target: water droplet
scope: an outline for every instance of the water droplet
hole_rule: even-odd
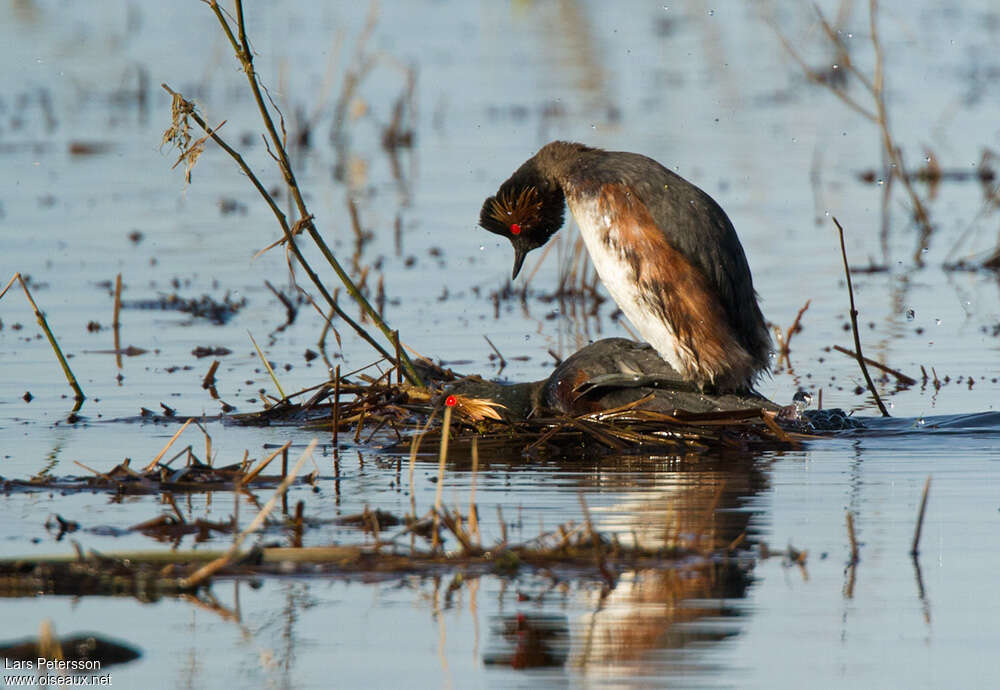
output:
[[[480,251],[484,251],[485,249],[484,245],[480,245],[479,248]]]
[[[714,9],[709,9],[708,11],[708,15],[713,17],[715,12]]]
[[[942,320],[940,318],[936,318],[938,319],[935,319],[935,324],[939,326],[942,324]]]
[[[905,311],[905,313],[906,319],[909,321],[913,321],[915,317],[915,310],[911,308],[910,308]]]
[[[882,179],[878,179],[877,181],[877,185],[882,185],[884,184],[884,180]]]
[[[833,70],[837,70],[839,69],[839,65],[835,64],[833,64],[832,67]]]
[[[925,419],[922,416],[917,418],[916,423],[917,426],[924,426],[926,423]]]

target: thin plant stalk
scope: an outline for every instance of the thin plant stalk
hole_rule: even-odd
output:
[[[855,345],[856,357],[869,389],[872,394],[881,413],[885,418],[890,416],[877,391],[868,371],[862,351],[857,321],[858,312],[855,306],[852,283],[846,252],[843,228],[836,217],[831,217],[838,230],[841,249],[850,303],[850,317]]]
[[[188,418],[173,435],[157,455],[143,468],[143,472],[150,472],[160,461],[164,457],[166,453],[173,444],[186,429],[191,424],[194,422],[194,418]]]
[[[286,493],[305,461],[310,456],[318,443],[318,439],[313,439],[309,444],[291,470],[276,489],[273,495],[247,527],[235,538],[233,544],[225,554],[207,564],[182,581],[181,587],[194,587],[234,561],[240,547],[247,537],[261,527],[278,502]]]
[[[113,315],[113,332],[116,366],[120,371],[122,368],[122,359],[120,335],[120,314],[121,308],[122,276],[120,272],[116,275],[115,286]]]
[[[291,441],[286,441],[283,445],[274,451],[267,457],[262,460],[257,467],[240,479],[240,484],[245,486],[251,483],[279,454],[285,454],[291,445]]]
[[[235,0],[235,13],[238,37],[234,34],[229,22],[216,0],[208,0],[210,5],[242,65],[274,150],[272,154],[276,158],[285,181],[295,203],[304,228],[350,294],[388,339],[392,343],[392,330],[362,294],[335,257],[315,227],[296,180],[285,146],[284,125],[282,120],[282,136],[278,132],[263,95],[260,83],[253,64],[253,53],[247,37],[242,0]],[[411,383],[422,387],[422,382],[405,353],[401,351],[402,365]],[[286,229],[286,237],[292,242],[291,233]]]
[[[185,99],[166,84],[160,84],[163,88],[181,103],[180,109],[198,124],[216,144],[230,155],[270,207],[283,231],[288,245],[296,259],[317,289],[334,312],[350,326],[362,338],[384,357],[391,360],[391,355],[368,332],[340,307],[301,252],[294,237],[301,232],[304,221],[300,220],[295,225],[290,227],[285,215],[241,155],[226,142],[218,133],[218,128],[212,129],[194,109],[194,105]],[[419,381],[413,385],[421,385]]]
[[[332,417],[332,445],[334,458],[337,458],[339,454],[339,444],[338,440],[340,420],[340,392],[341,384],[340,365],[338,364],[335,369],[334,392],[334,399]]]
[[[480,541],[480,535],[478,521],[477,509],[475,501],[476,487],[479,464],[478,441],[478,436],[473,436],[471,448],[472,466],[470,485],[470,494],[468,514],[469,526],[469,530],[470,534],[474,535],[478,544]]]
[[[249,330],[248,329],[248,334],[254,346],[259,357],[263,363],[271,378],[283,402],[287,398],[281,386],[273,369]]]
[[[775,25],[776,32],[781,43],[809,80],[823,86],[850,108],[878,126],[881,139],[883,159],[888,168],[883,193],[883,214],[887,212],[892,181],[898,176],[913,207],[913,215],[920,229],[919,245],[913,257],[918,266],[923,266],[923,250],[926,246],[933,228],[930,217],[925,204],[913,186],[904,166],[901,150],[892,133],[885,93],[885,75],[883,50],[878,30],[878,0],[869,0],[869,29],[874,57],[873,75],[869,78],[855,65],[839,31],[827,20],[818,6],[814,6],[820,25],[828,39],[838,51],[838,65],[857,78],[861,83],[871,99],[873,107],[867,107],[852,98],[845,89],[836,88],[821,74],[809,67],[790,42]],[[887,218],[883,217],[883,252],[887,251]]]
[[[449,395],[444,411],[441,434],[439,457],[438,478],[435,497],[433,538],[432,548],[437,549],[438,545],[438,528],[442,503],[444,475],[446,465],[452,410],[455,404],[454,397]]]
[[[43,314],[35,302],[25,281],[20,272],[16,272],[0,295],[0,300],[5,295],[15,280],[19,282],[30,304],[38,323],[45,334],[51,347],[56,355],[69,384],[73,390],[76,403],[75,409],[79,409],[86,397],[59,346]]]

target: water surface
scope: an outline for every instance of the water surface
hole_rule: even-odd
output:
[[[309,119],[312,147],[294,152],[297,171],[318,225],[348,267],[355,247],[345,199],[354,198],[371,240],[357,260],[371,287],[384,280],[387,318],[412,348],[465,371],[519,381],[546,377],[554,361],[597,337],[625,335],[609,300],[598,307],[550,299],[576,236],[571,223],[545,261],[528,260],[528,299],[491,300],[505,285],[512,257],[506,242],[475,227],[481,201],[527,157],[554,137],[650,155],[705,189],[728,211],[743,241],[766,318],[786,329],[810,299],[792,346],[792,369],[778,367],[761,392],[784,403],[801,387],[863,417],[878,415],[854,361],[828,348],[853,345],[833,214],[843,223],[854,268],[854,282],[866,354],[919,380],[909,389],[878,383],[894,417],[871,430],[780,452],[529,464],[515,458],[485,466],[475,480],[485,542],[500,538],[499,505],[513,540],[525,540],[581,515],[582,493],[600,531],[653,544],[667,529],[703,530],[721,545],[744,533],[755,548],[807,550],[804,569],[771,556],[735,569],[625,573],[610,592],[599,577],[518,576],[223,580],[212,585],[219,609],[180,600],[44,597],[3,601],[4,639],[34,635],[45,618],[63,635],[86,629],[127,641],[144,651],[141,660],[111,670],[116,686],[219,687],[658,685],[693,687],[987,686],[993,679],[998,464],[998,282],[995,272],[943,270],[944,263],[985,256],[993,247],[997,216],[977,181],[944,182],[927,198],[936,230],[922,246],[898,182],[888,200],[888,239],[881,240],[884,175],[878,129],[822,88],[808,84],[775,35],[775,24],[815,69],[841,68],[808,7],[725,4],[491,3],[382,3],[366,51],[377,60],[350,103],[344,148],[329,144],[333,113],[366,19],[366,6],[277,3],[247,9],[257,66],[294,134]],[[77,5],[29,1],[7,7],[0,92],[0,270],[25,273],[88,396],[78,423],[68,423],[69,390],[19,291],[0,301],[0,477],[81,476],[75,461],[104,472],[127,457],[145,465],[177,427],[113,421],[166,405],[185,415],[220,411],[200,383],[211,360],[192,356],[195,346],[229,348],[217,375],[220,396],[241,411],[255,410],[273,387],[246,335],[249,329],[276,365],[285,391],[316,384],[328,375],[322,359],[307,360],[322,327],[308,307],[284,331],[285,309],[263,282],[289,290],[283,253],[254,254],[281,234],[267,208],[222,152],[209,146],[186,186],[172,150],[159,147],[170,109],[161,81],[195,100],[270,187],[281,182],[261,141],[253,101],[208,8],[200,3]],[[954,7],[885,1],[880,16],[891,124],[907,163],[917,169],[931,153],[945,170],[975,172],[985,149],[997,150],[998,10],[985,0]],[[167,547],[138,534],[115,531],[161,514],[160,497],[38,491],[2,495],[0,556],[68,553],[70,539],[99,552]],[[349,442],[340,455],[341,481],[334,482],[328,439],[321,439],[319,491],[292,489],[318,524],[306,533],[307,544],[358,543],[371,538],[331,520],[371,506],[403,515],[411,502],[395,456]],[[248,300],[225,327],[170,311],[123,310],[122,343],[148,350],[115,366],[110,285],[120,271],[128,302],[172,294]],[[293,428],[247,429],[207,424],[219,465],[264,455],[288,439],[301,450],[313,435]],[[406,82],[406,67],[416,70],[414,144],[394,163],[379,143]],[[859,70],[871,75],[873,60],[866,11],[860,4],[839,26]],[[234,511],[232,494],[179,498],[185,517],[224,520]],[[330,339],[327,353],[348,372],[376,359],[346,328],[341,349]],[[934,479],[918,563],[908,555],[921,491],[928,475]],[[445,500],[466,506],[472,477],[457,461],[444,480]],[[422,511],[434,501],[436,462],[420,460],[413,497]],[[60,538],[45,523],[53,513],[80,522],[81,531]],[[845,512],[854,515],[861,561],[850,569]],[[509,361],[500,373],[485,334]],[[846,93],[860,101],[867,95],[855,79]],[[242,521],[256,509],[241,498]]]

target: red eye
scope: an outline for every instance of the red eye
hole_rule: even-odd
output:
[[[514,235],[519,235],[521,232],[521,227],[519,224],[515,223],[510,225],[510,232]]]

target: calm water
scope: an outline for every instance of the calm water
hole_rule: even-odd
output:
[[[355,198],[364,228],[374,234],[357,261],[387,292],[386,316],[411,347],[463,371],[498,375],[485,334],[507,358],[506,380],[534,380],[590,339],[625,333],[607,300],[597,309],[549,300],[576,235],[571,225],[540,267],[528,261],[529,299],[493,303],[513,260],[506,242],[474,227],[482,200],[539,146],[556,137],[649,154],[707,190],[725,207],[741,235],[766,317],[786,329],[807,299],[812,301],[792,344],[793,371],[778,369],[761,392],[785,403],[800,386],[863,417],[877,415],[853,361],[828,348],[852,345],[833,214],[844,224],[852,266],[888,268],[854,275],[866,354],[920,380],[922,367],[938,376],[905,390],[880,384],[895,419],[867,433],[749,457],[611,458],[599,464],[491,463],[476,478],[485,541],[499,538],[498,505],[515,541],[579,518],[582,492],[600,529],[654,544],[668,524],[694,531],[719,493],[710,536],[723,544],[745,531],[751,542],[808,551],[804,569],[767,557],[748,571],[681,576],[673,571],[627,573],[609,594],[598,580],[525,574],[517,578],[285,579],[216,582],[217,610],[182,600],[143,604],[130,599],[4,599],[4,641],[35,634],[46,617],[62,635],[89,630],[130,642],[145,655],[111,672],[118,687],[445,687],[571,685],[722,687],[862,686],[983,687],[995,685],[997,528],[1000,488],[998,281],[994,273],[944,271],[945,262],[986,256],[996,242],[997,214],[977,181],[943,182],[928,203],[937,229],[922,249],[898,182],[888,203],[889,233],[882,242],[883,185],[861,182],[859,173],[881,167],[878,129],[823,89],[809,85],[776,36],[775,24],[815,69],[842,68],[807,7],[696,3],[467,3],[455,1],[382,4],[365,50],[376,62],[347,106],[346,145],[335,154],[329,134],[345,71],[353,68],[368,8],[346,4],[268,3],[247,15],[258,66],[293,135],[309,120],[312,147],[296,154],[297,170],[320,228],[348,266],[355,247],[345,198]],[[176,428],[109,421],[166,405],[186,415],[220,410],[200,384],[212,359],[193,356],[195,346],[229,348],[217,375],[220,396],[243,412],[258,409],[261,391],[274,392],[246,334],[249,329],[275,364],[286,392],[324,380],[323,360],[306,361],[322,327],[307,307],[280,333],[286,311],[263,282],[289,290],[282,253],[252,256],[280,235],[268,210],[222,152],[210,146],[186,186],[174,152],[158,147],[170,113],[161,81],[193,98],[271,187],[280,181],[260,140],[254,106],[211,12],[202,3],[105,3],[99,9],[55,2],[16,2],[4,9],[0,98],[0,278],[25,273],[88,396],[80,423],[68,425],[69,392],[19,290],[0,303],[0,477],[69,476],[152,458]],[[908,164],[917,169],[931,153],[945,171],[975,172],[985,149],[999,150],[1000,12],[987,0],[951,7],[884,1],[880,17],[892,127]],[[109,533],[161,514],[160,498],[43,492],[0,495],[0,557],[67,553],[70,538],[99,551],[166,548],[141,535]],[[339,485],[333,483],[329,447],[317,455],[321,490],[293,489],[316,526],[305,534],[307,544],[360,542],[366,536],[331,521],[369,506],[403,514],[411,502],[394,457],[353,445],[341,454]],[[165,311],[123,310],[122,342],[148,351],[114,364],[110,283],[121,272],[128,302],[172,294],[248,300],[226,327]],[[302,449],[312,436],[298,429],[238,429],[209,424],[217,464],[262,456],[288,439]],[[406,67],[415,69],[414,145],[393,165],[379,140],[406,85]],[[866,9],[859,3],[840,28],[858,68],[870,75],[873,62]],[[225,519],[234,511],[231,494],[186,497],[178,503],[187,518]],[[374,360],[369,347],[342,328],[343,350],[330,341],[327,351],[347,372]],[[918,569],[908,553],[923,482],[934,478]],[[436,463],[420,462],[414,489],[419,510],[434,501]],[[466,505],[470,474],[455,468],[445,477],[445,500]],[[511,668],[526,635],[545,652],[533,670]],[[44,523],[53,513],[79,522],[82,530],[59,541]],[[861,562],[851,571],[844,512],[854,513]],[[865,90],[853,79],[847,93],[867,105]],[[241,520],[255,510],[244,498]]]

